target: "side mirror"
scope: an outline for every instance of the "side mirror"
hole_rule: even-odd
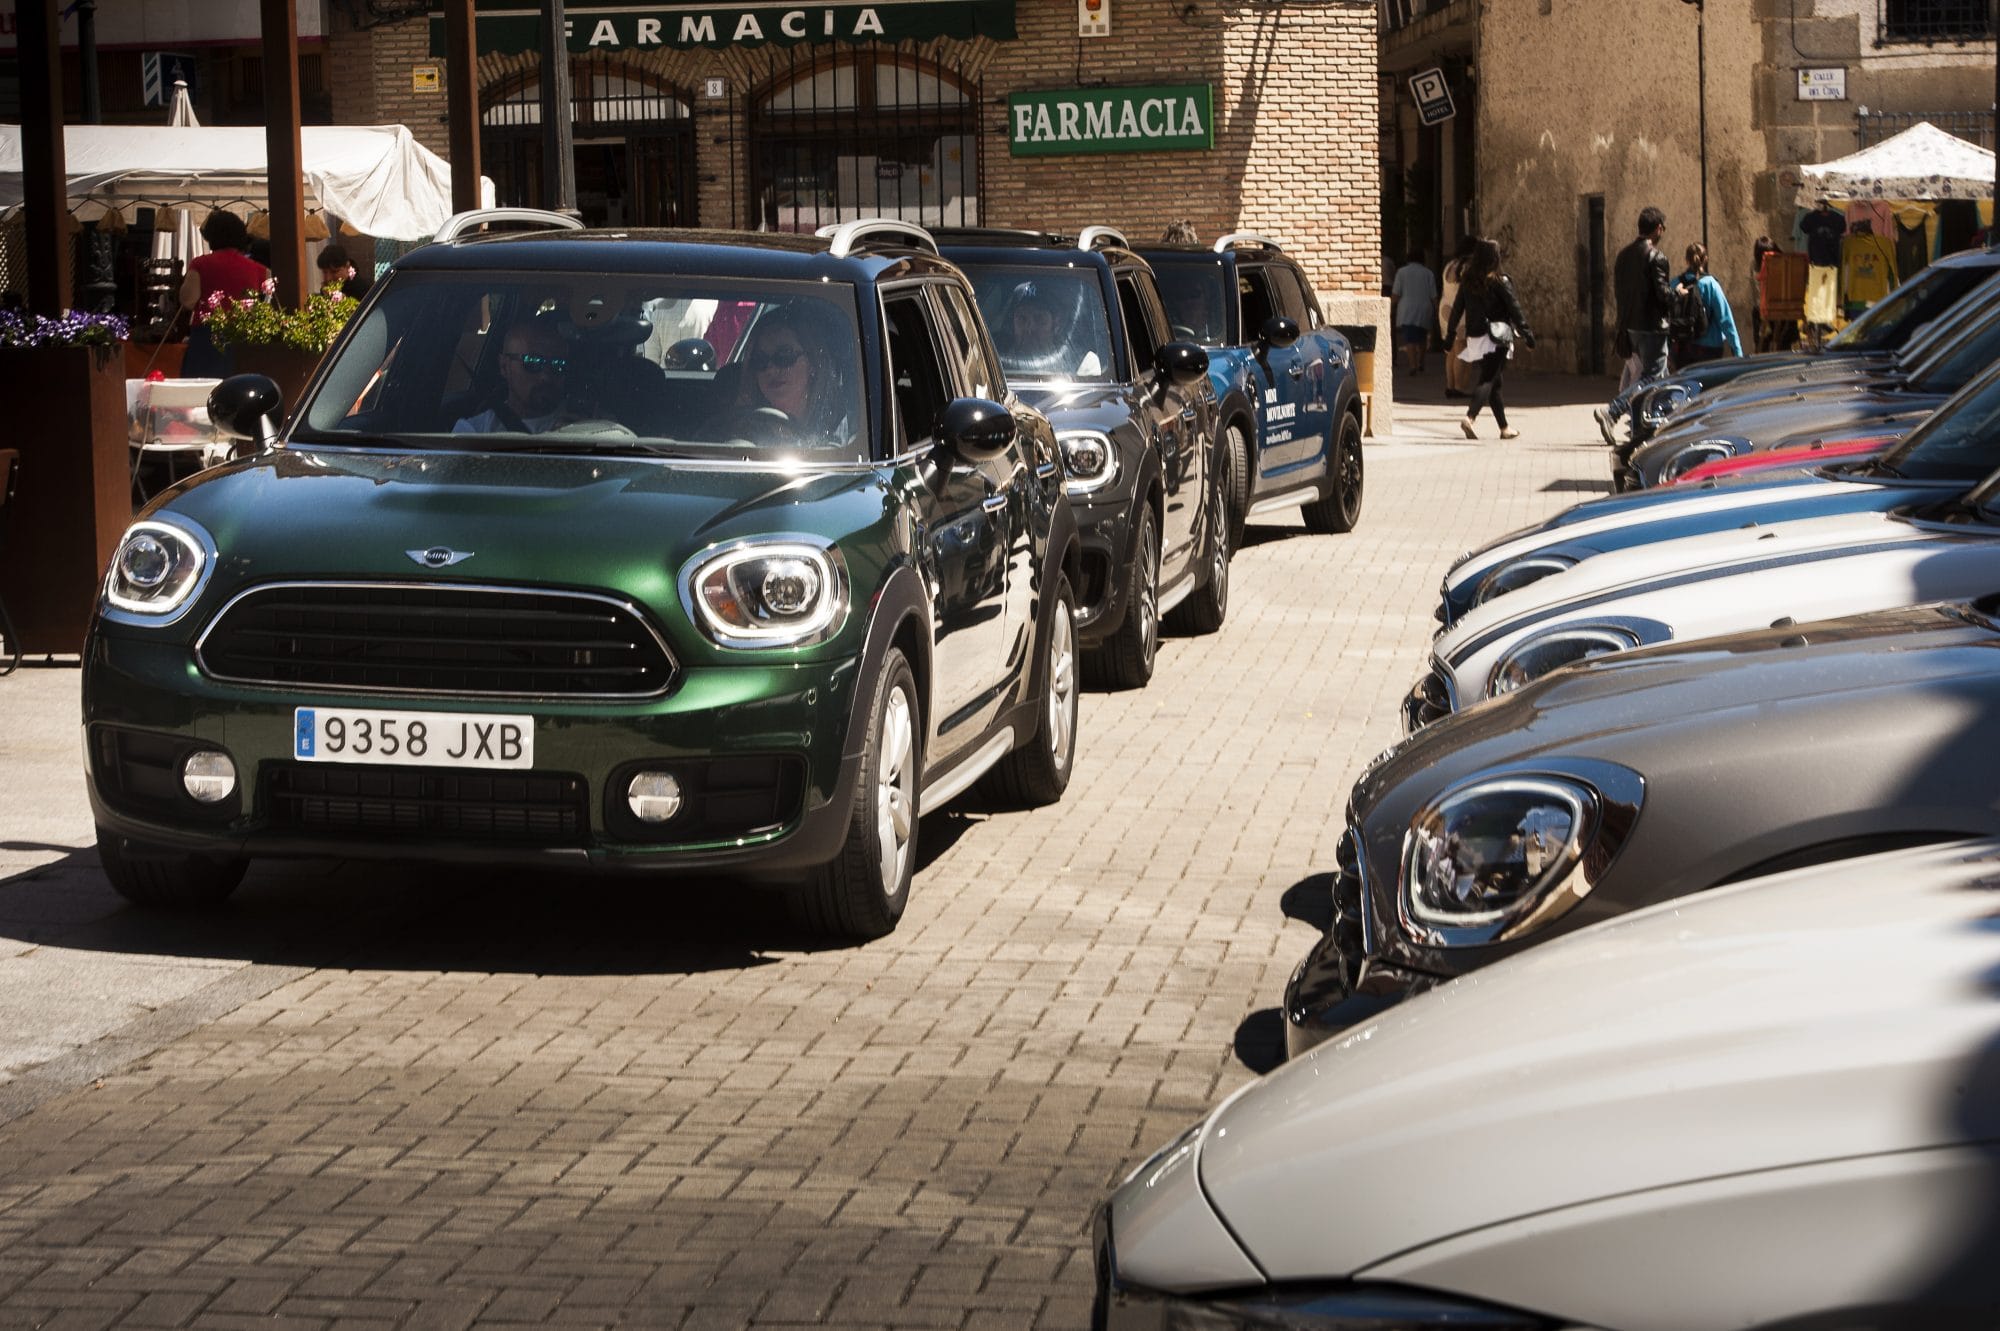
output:
[[[1006,407],[987,399],[968,397],[954,400],[944,410],[938,436],[945,447],[966,461],[977,464],[997,458],[1012,444],[1017,432],[1016,421]]]
[[[1191,342],[1171,342],[1161,348],[1156,359],[1158,371],[1166,380],[1183,389],[1189,388],[1206,377],[1209,369],[1209,353]]]
[[[255,444],[260,450],[276,441],[281,427],[283,407],[282,393],[277,384],[267,376],[255,374],[240,374],[222,381],[211,392],[208,399],[208,409],[211,421],[231,437]]]
[[[1300,330],[1296,322],[1282,315],[1274,315],[1263,323],[1258,334],[1259,343],[1267,347],[1285,348],[1294,344],[1300,336]]]

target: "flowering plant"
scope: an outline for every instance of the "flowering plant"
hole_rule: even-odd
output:
[[[60,347],[83,346],[110,347],[129,339],[129,326],[126,320],[116,315],[70,310],[55,318],[12,311],[0,311],[0,347]]]
[[[210,328],[216,346],[225,348],[246,345],[281,346],[317,354],[326,351],[358,304],[334,288],[311,294],[303,308],[291,311],[274,303],[276,280],[267,278],[259,295],[253,298],[247,291],[239,300],[219,291],[211,294],[196,310],[195,322]]]

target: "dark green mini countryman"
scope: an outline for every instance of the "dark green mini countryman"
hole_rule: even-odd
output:
[[[91,793],[103,866],[118,891],[147,905],[195,905],[222,900],[254,857],[332,855],[734,874],[795,884],[804,920],[826,932],[864,938],[889,932],[903,913],[917,851],[918,817],[980,780],[1013,803],[1053,802],[1069,781],[1078,715],[1073,597],[1079,544],[1049,423],[1010,396],[964,278],[916,227],[879,221],[850,223],[819,237],[549,230],[473,233],[496,220],[471,213],[399,264],[348,328],[287,426],[271,381],[243,376],[217,388],[211,413],[261,450],[169,490],[139,515],[111,564],[87,653],[84,687]]]

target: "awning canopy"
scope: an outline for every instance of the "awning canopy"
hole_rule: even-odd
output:
[[[940,37],[966,39],[979,36],[1001,41],[1015,40],[1015,0],[877,0],[873,3],[793,3],[788,0],[744,0],[719,4],[664,4],[656,0],[596,0],[566,6],[567,46],[571,52],[629,52],[663,48],[722,47],[829,42],[928,40]],[[480,54],[539,51],[543,10],[532,0],[475,0],[476,40]],[[430,26],[432,55],[444,55],[444,18],[434,3]]]
[[[1818,198],[1897,201],[1990,200],[1995,196],[1995,154],[1922,121],[1904,132],[1835,161],[1802,167],[1797,197],[1800,207],[1810,207]]]
[[[195,205],[249,212],[264,208],[268,186],[265,131],[262,127],[68,126],[64,134],[71,208]],[[369,236],[409,241],[428,238],[452,213],[449,163],[417,142],[405,126],[305,126],[300,133],[307,208],[339,217],[356,231]],[[0,124],[0,209],[17,209],[24,197],[20,126]],[[483,181],[483,191],[490,202],[492,183]]]

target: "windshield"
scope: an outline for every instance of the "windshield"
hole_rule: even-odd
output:
[[[1981,318],[1964,329],[1956,338],[1941,344],[1910,373],[1909,386],[1916,391],[1931,393],[1955,393],[2000,356],[2000,303],[1983,310]]]
[[[1891,350],[1905,343],[1918,329],[1936,319],[1976,286],[1995,276],[1995,268],[1966,266],[1937,266],[1928,268],[1869,309],[1828,343],[1829,347],[1856,351]]]
[[[1919,480],[1978,480],[2000,468],[2000,365],[1990,369],[1946,403],[1881,458],[1882,464],[1899,476]]]
[[[1223,264],[1216,262],[1185,263],[1177,262],[1155,262],[1154,266],[1159,289],[1168,313],[1174,337],[1206,346],[1225,346],[1229,340],[1226,324],[1227,294]]]
[[[977,306],[992,332],[1006,377],[1013,382],[1108,382],[1114,377],[1109,318],[1097,269],[1093,266],[1065,267],[960,262],[973,285]]]
[[[818,460],[863,460],[869,455],[859,367],[854,293],[852,286],[667,275],[407,272],[396,276],[338,352],[293,442],[373,442],[385,436],[403,445],[622,452],[754,460],[802,455]]]

